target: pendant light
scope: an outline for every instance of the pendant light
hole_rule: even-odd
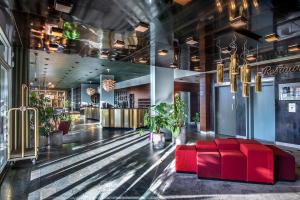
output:
[[[218,41],[217,46],[219,50],[219,62],[217,64],[217,84],[220,84],[224,82],[224,64],[222,62],[222,49],[220,45],[220,41]]]
[[[87,94],[90,96],[94,95],[96,93],[96,89],[92,88],[91,85],[91,81],[89,81],[90,85],[86,90]]]
[[[230,85],[231,87],[231,93],[236,93],[238,89],[238,84],[237,86],[238,80],[237,79],[237,75],[231,75]]]
[[[262,90],[262,74],[261,73],[257,73],[257,75],[255,77],[255,93],[261,92]]]
[[[242,96],[245,97],[249,97],[249,93],[250,89],[249,83],[242,83]]]

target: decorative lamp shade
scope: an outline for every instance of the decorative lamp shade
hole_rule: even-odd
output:
[[[111,79],[106,79],[104,80],[103,81],[103,89],[107,92],[108,92],[114,89],[115,87],[115,81]]]
[[[235,75],[238,74],[239,74],[239,69],[238,58],[237,54],[233,54],[230,59],[230,65],[231,71],[230,69],[231,74]]]
[[[255,92],[257,93],[262,91],[262,77],[261,73],[258,73],[255,78]]]
[[[96,92],[96,89],[95,89],[91,87],[89,87],[89,89],[88,87],[86,91],[89,96],[93,96]]]
[[[242,86],[242,96],[245,97],[249,97],[250,88],[249,83],[243,83]]]
[[[218,63],[217,66],[217,83],[219,84],[224,82],[224,65],[222,63]]]
[[[237,83],[238,83],[237,79],[237,75],[231,75],[230,85],[231,87],[231,93],[236,93],[237,91],[238,86]]]

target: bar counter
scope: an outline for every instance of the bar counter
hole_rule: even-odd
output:
[[[99,120],[103,127],[112,128],[132,128],[134,129],[139,128],[144,126],[144,116],[147,110],[148,109],[142,108],[117,108],[103,109],[91,107],[86,107],[84,112],[86,120],[87,119]]]

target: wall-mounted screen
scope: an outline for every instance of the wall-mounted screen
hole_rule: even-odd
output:
[[[300,100],[300,82],[296,82],[298,83],[279,84],[279,100]]]

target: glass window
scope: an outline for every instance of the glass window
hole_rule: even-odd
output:
[[[1,67],[0,74],[0,168],[1,170],[6,161],[6,146],[7,128],[7,122],[8,102],[8,89],[7,70],[2,66],[0,66]]]

